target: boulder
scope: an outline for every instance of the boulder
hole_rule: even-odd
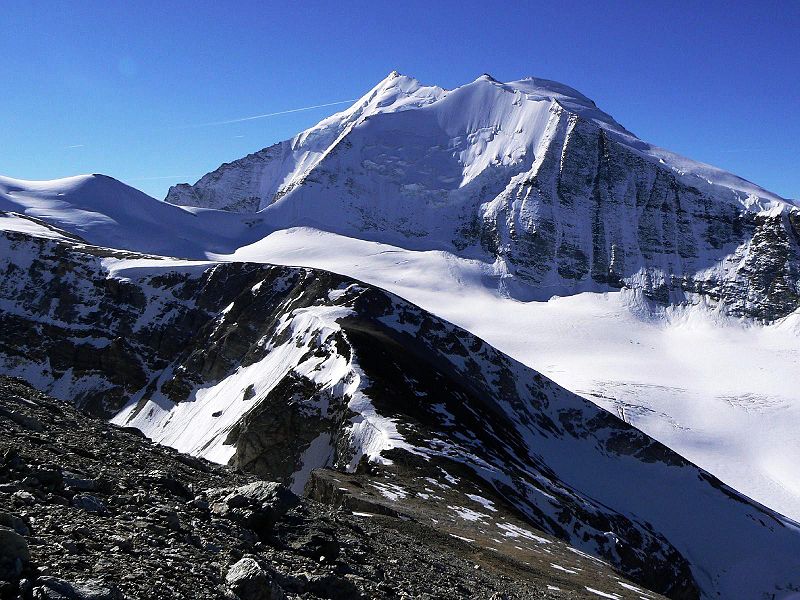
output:
[[[33,600],[124,600],[124,596],[116,586],[99,580],[92,580],[73,583],[53,577],[47,577],[43,576],[38,579],[33,590]]]
[[[216,515],[239,522],[261,535],[268,534],[280,518],[299,503],[298,497],[283,485],[273,482],[258,481],[234,488],[218,488],[207,490],[206,494],[211,503],[211,511]]]
[[[0,526],[12,529],[22,536],[30,535],[29,529],[23,520],[19,517],[11,513],[0,511]]]
[[[273,579],[270,573],[265,570],[254,558],[244,557],[231,567],[226,575],[226,584],[233,597],[239,600],[284,600],[286,596],[281,588]]]
[[[18,533],[13,529],[6,527],[0,527],[0,580],[10,581],[14,581],[18,580],[24,568],[30,559],[30,556],[27,543],[24,537]]]
[[[103,502],[94,496],[86,494],[77,494],[72,500],[72,506],[83,510],[90,513],[103,514],[107,513],[107,510]]]

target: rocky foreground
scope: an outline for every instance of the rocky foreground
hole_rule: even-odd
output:
[[[105,600],[175,598],[261,600],[291,598],[316,599],[391,598],[600,598],[597,588],[617,587],[606,598],[660,598],[623,581],[601,561],[581,557],[553,540],[551,564],[564,567],[545,571],[539,563],[529,564],[424,525],[421,521],[366,502],[357,510],[297,497],[281,485],[259,480],[149,442],[136,430],[115,427],[44,395],[17,379],[0,377],[0,598]],[[308,486],[317,488],[333,474],[323,470]]]

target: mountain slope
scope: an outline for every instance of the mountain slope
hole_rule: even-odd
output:
[[[16,215],[18,226],[23,221],[53,225],[64,231],[97,244],[112,248],[135,249],[140,252],[183,257],[202,257],[207,252],[229,252],[248,240],[254,242],[264,234],[250,234],[258,219],[249,219],[219,211],[185,209],[161,202],[111,177],[94,174],[47,181],[29,181],[0,176],[0,211]],[[6,219],[3,228],[12,228],[11,223]]]
[[[300,490],[314,467],[331,466],[344,471],[379,469],[368,479],[385,497],[424,503],[424,485],[433,490],[429,500],[441,509],[437,497],[448,498],[453,519],[481,521],[489,536],[524,535],[536,546],[535,533],[521,533],[508,521],[492,521],[489,507],[478,508],[468,494],[502,504],[524,521],[616,566],[633,579],[676,598],[713,597],[752,598],[795,591],[800,532],[795,524],[743,497],[639,431],[502,354],[478,338],[386,292],[337,275],[313,270],[250,264],[174,261],[11,232],[3,235],[1,352],[4,371],[23,375],[42,388],[102,415],[116,414],[115,422],[136,425],[157,441],[219,461],[230,461],[257,474],[278,478]]]
[[[136,434],[87,415],[16,380],[0,377],[0,427],[10,435],[0,437],[0,520],[15,532],[3,528],[4,552],[0,557],[3,598],[75,598],[68,590],[76,590],[82,599],[160,600],[166,597],[197,600],[280,600],[301,597],[305,600],[385,600],[402,595],[471,599],[496,595],[512,600],[570,600],[599,597],[590,588],[622,600],[656,599],[656,594],[626,581],[606,565],[541,532],[536,537],[549,551],[541,561],[531,552],[513,552],[525,538],[506,538],[486,553],[482,544],[468,542],[432,527],[427,520],[360,510],[332,510],[332,506],[297,497],[280,486],[156,445]],[[27,544],[20,570],[8,577],[8,559]],[[492,514],[510,524],[515,519],[498,504]],[[336,474],[325,469],[315,472],[319,481]],[[9,536],[21,545],[8,544]]]

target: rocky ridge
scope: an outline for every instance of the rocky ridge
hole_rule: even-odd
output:
[[[618,577],[608,565],[580,554],[543,533],[519,529],[548,540],[548,560],[532,564],[515,548],[518,538],[507,538],[509,551],[517,553],[517,560],[482,545],[436,531],[430,524],[432,515],[417,514],[415,519],[379,508],[379,503],[350,506],[299,498],[283,487],[151,443],[136,430],[116,427],[44,395],[20,381],[2,377],[0,383],[0,595],[3,599],[106,600],[179,598],[245,600],[396,598],[521,598],[597,598],[591,590],[611,592],[615,598],[660,598]],[[320,470],[319,481],[340,475]],[[323,500],[318,482],[312,495]]]

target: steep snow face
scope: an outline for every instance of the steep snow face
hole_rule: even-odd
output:
[[[464,167],[465,177],[456,182],[462,183],[486,168],[532,152],[546,133],[550,109],[588,121],[613,134],[614,138],[647,157],[667,166],[677,174],[688,176],[692,185],[716,185],[737,191],[762,205],[786,201],[749,182],[713,167],[692,161],[641,141],[596,106],[594,102],[576,90],[558,82],[532,77],[503,84],[486,74],[471,83],[451,91],[433,86],[423,86],[415,79],[393,72],[351,107],[326,119],[292,139],[225,165],[205,176],[193,186],[180,184],[169,191],[167,203],[247,211],[263,209],[299,184],[321,159],[358,127],[375,118],[411,110],[416,114],[403,121],[391,121],[411,133],[424,133],[432,124],[424,113],[434,113],[435,120],[445,133],[445,154],[451,154]],[[401,144],[386,140],[397,153],[394,165],[401,167],[405,157],[410,155],[414,163],[426,159]],[[439,185],[457,183],[445,178],[437,181]],[[501,136],[496,144],[487,143],[487,138]],[[369,146],[355,149],[369,154]],[[350,148],[355,139],[345,144]],[[430,156],[439,160],[444,156]]]
[[[263,208],[304,181],[306,176],[335,145],[355,127],[368,118],[377,114],[395,112],[416,108],[433,102],[444,95],[444,90],[437,87],[425,87],[413,79],[393,72],[348,109],[324,120],[292,139],[276,144],[244,158],[224,165],[205,176],[193,186],[182,184],[172,187],[165,200],[172,204],[213,208],[252,213]]]
[[[156,440],[289,483],[299,490],[313,467],[328,465],[352,472],[364,457],[387,468],[394,478],[383,485],[381,494],[402,500],[409,483],[429,479],[457,494],[463,480],[474,497],[495,498],[516,511],[525,521],[617,566],[631,577],[676,597],[736,598],[780,597],[797,588],[800,535],[796,524],[748,500],[631,426],[564,389],[467,332],[385,291],[330,273],[297,268],[152,258],[14,231],[2,235],[0,358],[4,372],[21,374],[58,396],[76,398],[95,413],[117,412],[115,422],[139,426]],[[480,518],[465,500],[449,507],[463,518]],[[517,526],[510,535],[536,535]]]

